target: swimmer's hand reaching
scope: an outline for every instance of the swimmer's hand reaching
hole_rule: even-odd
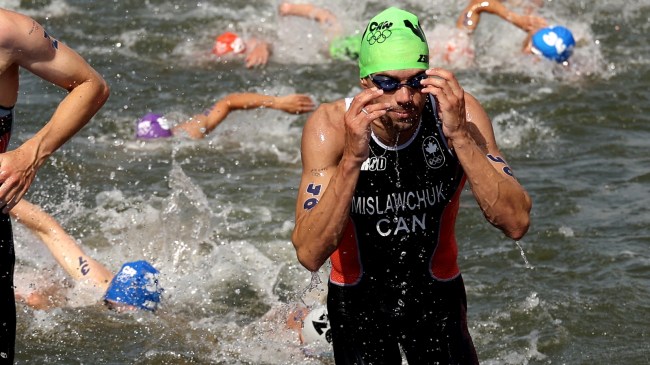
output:
[[[315,109],[315,104],[313,100],[308,95],[302,94],[291,94],[284,96],[279,96],[274,99],[275,108],[291,114],[300,114],[310,112]]]

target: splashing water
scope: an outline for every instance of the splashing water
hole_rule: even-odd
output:
[[[311,277],[310,282],[307,287],[302,290],[300,297],[301,302],[308,307],[312,307],[318,305],[325,304],[327,295],[327,287],[326,282],[320,277],[321,273],[317,271],[311,272]]]
[[[524,261],[526,268],[530,269],[534,269],[534,266],[531,265],[527,259],[527,258],[523,249],[519,241],[515,241],[515,243],[520,250],[521,255]]]

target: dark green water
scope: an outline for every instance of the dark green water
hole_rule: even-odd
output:
[[[17,364],[332,364],[328,351],[306,351],[298,346],[295,334],[282,330],[282,319],[259,321],[266,311],[300,299],[312,276],[298,265],[289,239],[300,168],[299,141],[305,118],[267,110],[234,113],[205,141],[168,140],[144,145],[133,140],[134,122],[147,111],[157,111],[177,121],[204,109],[229,92],[307,93],[320,103],[355,94],[357,88],[356,65],[330,61],[318,52],[324,43],[318,27],[306,22],[276,18],[277,1],[92,1],[70,0],[16,1],[0,0],[0,6],[29,14],[39,20],[52,34],[78,51],[106,78],[112,89],[111,98],[89,125],[42,168],[28,198],[46,207],[98,259],[115,271],[126,260],[146,258],[160,268],[166,292],[164,309],[158,314],[116,314],[104,310],[79,288],[71,293],[73,306],[45,312],[18,307]],[[464,197],[457,227],[461,265],[468,291],[470,327],[482,364],[646,364],[650,362],[650,153],[650,42],[650,5],[645,1],[595,1],[589,2],[547,1],[541,14],[572,29],[580,40],[570,71],[517,54],[523,33],[486,15],[475,37],[477,57],[475,66],[455,70],[464,88],[478,98],[492,118],[498,142],[534,202],[531,230],[518,244],[506,239],[484,221],[468,190]],[[238,60],[221,65],[209,56],[212,38],[230,24],[245,34],[261,34],[276,43],[271,63],[264,69],[246,70]],[[23,75],[12,147],[32,135],[50,115],[63,93],[29,75]],[[17,272],[40,271],[47,275],[63,276],[34,238],[17,226]],[[420,12],[425,28],[451,24],[464,2],[411,0],[400,4]],[[318,2],[336,10],[346,25],[353,27],[393,1]]]

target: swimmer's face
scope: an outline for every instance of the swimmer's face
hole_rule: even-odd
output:
[[[389,103],[391,107],[382,119],[383,123],[391,126],[398,131],[411,129],[418,122],[426,100],[426,94],[422,93],[420,87],[416,86],[419,81],[422,77],[424,70],[420,69],[410,69],[406,70],[399,70],[379,72],[374,74],[361,80],[361,83],[364,88],[368,88],[386,86],[372,81],[372,76],[377,80],[387,80],[389,78],[402,85],[395,90],[389,91],[384,88],[384,93],[379,97],[374,100],[374,103]]]

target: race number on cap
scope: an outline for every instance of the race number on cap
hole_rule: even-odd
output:
[[[329,344],[331,341],[330,325],[327,312],[327,308],[322,305],[313,308],[303,321],[302,334],[305,345],[306,344],[318,342],[324,344]]]

